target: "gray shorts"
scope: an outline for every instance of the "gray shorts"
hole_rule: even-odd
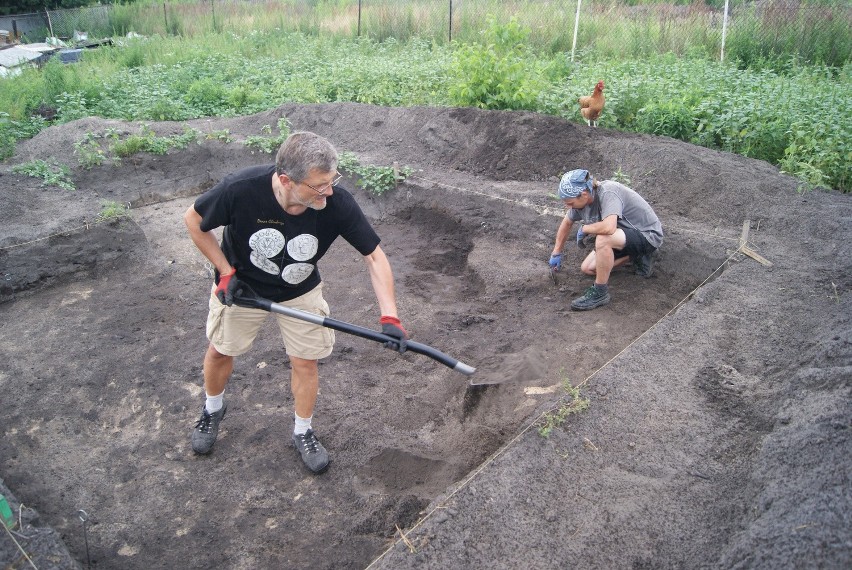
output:
[[[285,346],[286,353],[291,356],[308,360],[317,360],[331,354],[335,340],[334,330],[298,319],[259,309],[223,305],[215,295],[214,285],[209,302],[209,309],[206,328],[207,337],[213,346],[219,353],[229,356],[237,356],[249,351],[262,325],[271,316],[276,318]],[[322,295],[322,284],[307,293],[290,301],[284,301],[278,304],[327,317],[330,313],[329,307]]]

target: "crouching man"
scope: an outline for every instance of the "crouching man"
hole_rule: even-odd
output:
[[[608,288],[609,277],[613,268],[632,261],[637,275],[647,278],[651,276],[655,254],[663,241],[663,232],[660,220],[651,207],[638,193],[618,182],[610,180],[598,181],[586,169],[576,169],[564,174],[559,184],[558,193],[568,210],[557,231],[555,243],[549,262],[551,271],[561,270],[562,252],[575,221],[580,224],[576,234],[576,242],[582,249],[593,243],[594,247],[581,263],[581,269],[584,273],[595,277],[594,284],[586,290],[583,296],[571,301],[572,310],[589,310],[608,304],[611,299]]]

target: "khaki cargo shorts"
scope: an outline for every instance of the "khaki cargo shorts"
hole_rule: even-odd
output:
[[[262,325],[271,316],[276,319],[284,342],[286,353],[291,356],[308,360],[317,360],[331,354],[335,340],[334,330],[298,319],[259,309],[224,305],[215,297],[215,285],[211,291],[206,328],[207,337],[215,349],[223,355],[238,356],[248,351],[251,347]],[[322,283],[309,292],[295,299],[278,304],[327,317],[330,313],[328,305],[322,295]]]

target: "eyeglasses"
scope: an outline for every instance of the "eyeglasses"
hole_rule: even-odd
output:
[[[311,185],[306,182],[301,182],[313,190],[319,195],[323,195],[334,185],[338,184],[343,177],[339,172],[336,172],[336,176],[330,183],[323,185],[318,188]]]

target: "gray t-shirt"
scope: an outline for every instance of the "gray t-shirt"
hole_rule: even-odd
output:
[[[620,183],[609,180],[604,180],[598,185],[594,202],[581,210],[570,209],[566,215],[573,221],[577,222],[581,221],[585,224],[595,223],[614,214],[618,217],[617,222],[617,228],[632,228],[640,232],[654,248],[659,248],[663,241],[663,230],[659,219],[649,204],[636,192]]]

